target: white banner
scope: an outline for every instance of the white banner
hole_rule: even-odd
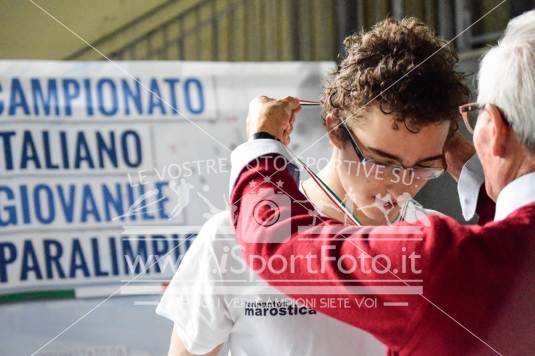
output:
[[[170,277],[198,229],[207,218],[226,208],[230,151],[245,140],[244,123],[248,102],[256,95],[286,96],[293,95],[306,99],[318,100],[326,72],[334,68],[334,63],[262,63],[158,62],[90,62],[0,61],[0,294],[13,296],[3,301],[17,301],[17,293],[32,291],[72,291],[81,287],[111,285],[137,277],[163,280]],[[306,149],[305,157],[324,157],[328,155],[326,138],[307,148],[325,133],[318,109],[303,109],[292,148],[297,152]],[[125,233],[125,227],[151,227],[143,233]]]

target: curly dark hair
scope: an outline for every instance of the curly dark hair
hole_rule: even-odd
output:
[[[349,119],[361,117],[356,112],[368,104],[377,105],[383,113],[393,115],[395,128],[397,123],[403,123],[411,132],[416,132],[422,127],[430,124],[451,121],[452,132],[458,128],[458,106],[466,102],[470,95],[470,91],[464,81],[464,76],[455,70],[458,58],[453,48],[447,45],[445,41],[437,37],[432,30],[417,18],[406,18],[399,20],[388,18],[378,23],[368,32],[355,33],[344,40],[345,56],[329,80],[321,98],[324,114],[333,113],[340,114]]]

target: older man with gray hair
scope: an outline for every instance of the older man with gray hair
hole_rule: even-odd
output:
[[[459,193],[465,217],[479,213],[479,225],[462,225],[447,216],[431,216],[428,222],[412,224],[400,222],[388,227],[348,226],[336,220],[310,214],[311,206],[299,191],[291,163],[282,169],[278,158],[292,159],[281,142],[288,142],[300,102],[293,97],[277,100],[261,97],[254,102],[261,107],[249,123],[255,133],[250,141],[235,149],[241,153],[233,155],[231,181],[236,233],[246,259],[259,275],[281,291],[321,312],[369,332],[388,346],[390,355],[533,355],[535,348],[535,309],[532,304],[535,299],[535,143],[535,10],[511,20],[499,44],[488,52],[480,64],[478,101],[459,107],[467,127],[472,133],[477,156],[468,159],[473,153],[473,147],[459,135],[450,140],[446,154],[450,173],[459,180]],[[347,299],[351,307],[334,307],[323,302],[322,292],[306,293],[301,287],[303,282],[327,288],[329,298],[345,298],[356,290],[366,290],[377,302],[377,308],[362,308],[358,298]],[[293,263],[288,270],[262,268],[258,258],[267,260],[274,255],[284,257],[317,256],[322,258]],[[415,293],[379,292],[380,287],[413,286],[417,281],[422,288]],[[286,204],[274,209],[268,198],[284,193],[292,199]],[[360,256],[358,268],[351,268],[350,256]],[[284,189],[274,189],[272,182],[280,182]],[[242,159],[246,152],[250,152],[247,162]],[[486,189],[479,189],[484,180]]]
[[[487,194],[496,204],[495,220],[503,219],[511,212],[535,200],[535,151],[535,10],[526,13],[510,21],[505,32],[503,39],[482,58],[478,78],[478,101],[461,106],[460,111],[469,132],[473,134],[473,140],[478,155],[467,162],[462,171],[459,190],[464,216],[467,220],[473,216],[476,205],[477,189],[484,181]],[[473,148],[458,134],[450,143],[447,155],[450,166],[450,172],[457,177],[465,157],[473,152]]]
[[[508,199],[502,203],[497,200],[497,218],[504,218],[511,209],[519,207],[531,202],[535,191],[535,174],[528,174],[535,171],[535,10],[511,20],[507,28],[503,40],[486,54],[481,63],[478,87],[478,106],[482,109],[474,129],[474,144],[485,169],[486,187],[489,196],[494,199]]]

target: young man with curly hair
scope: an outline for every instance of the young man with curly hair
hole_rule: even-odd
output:
[[[454,50],[431,32],[429,28],[415,19],[406,19],[399,21],[387,20],[378,24],[369,32],[349,36],[345,41],[346,55],[324,92],[322,99],[326,126],[333,149],[330,164],[318,174],[336,194],[354,208],[354,212],[365,225],[375,225],[394,222],[404,217],[399,214],[408,196],[413,197],[429,180],[437,177],[446,169],[443,151],[445,141],[457,128],[458,106],[467,100],[469,91],[463,82],[462,77],[454,68],[458,60]],[[303,185],[306,194],[311,200],[324,202],[329,206],[326,195],[310,180]],[[330,208],[332,215],[342,218],[338,210]],[[356,165],[365,158],[368,163]]]
[[[411,198],[430,180],[438,177],[446,170],[443,149],[448,136],[457,128],[457,107],[466,101],[469,92],[455,68],[457,57],[453,50],[420,21],[412,18],[399,21],[388,19],[375,25],[370,31],[352,35],[345,40],[346,55],[326,87],[322,99],[324,119],[332,149],[330,163],[317,174],[365,225],[378,225],[402,220],[413,221],[429,213]],[[198,354],[215,355],[229,349],[232,355],[371,355],[384,354],[385,348],[368,334],[283,297],[247,267],[237,246],[229,211],[214,217],[207,222],[190,248],[162,299],[156,312],[175,322],[169,356]],[[345,216],[330,203],[329,199],[314,180],[303,181],[301,189],[321,215],[343,221]],[[233,293],[242,296],[237,303]],[[361,295],[363,304],[367,296]]]

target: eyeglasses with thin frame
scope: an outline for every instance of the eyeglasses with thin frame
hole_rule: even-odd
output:
[[[480,112],[485,108],[485,104],[481,104],[474,102],[459,106],[459,112],[462,117],[466,127],[469,133],[473,134]]]
[[[386,174],[396,174],[398,175],[405,171],[408,171],[416,177],[416,179],[427,180],[435,179],[441,176],[447,170],[447,165],[444,156],[442,156],[442,167],[425,167],[417,165],[413,167],[405,167],[401,165],[395,165],[385,164],[365,156],[362,150],[358,144],[356,138],[347,125],[344,118],[342,121],[342,125],[350,139],[350,142],[361,164],[370,169],[374,167],[381,167]]]

